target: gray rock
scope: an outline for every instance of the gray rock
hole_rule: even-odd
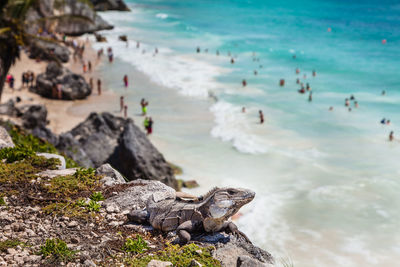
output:
[[[70,53],[69,49],[66,47],[62,45],[55,42],[53,42],[41,40],[36,39],[30,43],[29,52],[29,57],[33,59],[37,59],[38,58],[42,60],[53,60],[57,59],[65,63],[69,61]]]
[[[225,238],[220,240],[222,241],[215,244],[216,249],[213,253],[213,257],[220,261],[223,266],[237,266],[238,258],[241,257],[248,256],[260,265],[254,265],[257,266],[270,266],[274,264],[274,260],[272,256],[267,252],[242,239],[238,239],[230,234],[229,236],[228,242]]]
[[[38,75],[36,81],[36,86],[29,89],[30,91],[40,95],[47,98],[58,99],[57,90],[57,84],[61,84],[62,99],[67,100],[83,99],[91,94],[92,90],[87,82],[83,76],[73,73],[68,69],[58,65],[56,62],[52,62],[47,65],[46,72]]]
[[[66,165],[65,158],[63,156],[55,154],[47,153],[36,153],[37,156],[41,156],[46,158],[49,159],[54,158],[59,159],[61,163],[60,164],[59,166],[58,164],[58,169],[61,170],[62,170],[66,169]]]
[[[156,260],[151,260],[147,265],[147,267],[165,267],[172,266],[172,263],[171,262],[167,262]]]
[[[123,131],[119,139],[119,143],[114,152],[107,161],[130,180],[139,178],[143,179],[158,180],[172,187],[177,188],[178,184],[173,174],[173,170],[165,160],[162,154],[158,152],[156,148],[152,145],[143,132],[128,118]]]
[[[1,104],[0,105],[0,113],[1,115],[16,116],[21,115],[19,110],[15,107],[14,101],[11,99],[5,103]]]
[[[20,107],[20,112],[21,110],[22,116],[23,126],[27,129],[33,129],[37,127],[45,127],[47,123],[47,110],[45,106],[43,105],[39,105],[33,104],[35,105],[27,105]]]
[[[37,176],[42,177],[55,178],[53,177],[60,176],[64,176],[71,175],[75,174],[76,170],[76,168],[68,168],[70,169],[56,170],[48,170],[38,173]]]
[[[26,30],[28,33],[35,34],[40,27],[45,28],[49,28],[50,25],[55,28],[55,31],[69,35],[81,35],[87,33],[92,33],[101,30],[112,29],[113,26],[104,21],[101,17],[96,14],[95,10],[84,1],[78,0],[66,0],[62,1],[46,0],[41,0],[39,4],[31,7],[26,16]],[[36,23],[39,19],[42,23]]]
[[[61,134],[58,139],[58,142],[56,146],[58,150],[63,152],[66,155],[71,158],[81,166],[88,168],[89,167],[93,167],[94,165],[93,163],[85,151],[81,146],[78,141],[74,139],[73,135],[70,133],[64,133],[66,134]]]
[[[257,260],[245,255],[242,255],[237,258],[237,267],[266,267],[269,266]]]
[[[130,10],[126,5],[123,0],[91,0],[92,4],[93,3],[95,10],[100,11],[114,10],[123,11],[128,11]]]
[[[129,186],[115,196],[109,198],[105,200],[104,205],[117,205],[121,211],[128,209],[130,210],[135,207],[138,209],[142,209],[146,207],[147,201],[153,193],[161,192],[165,192],[171,194],[175,193],[174,189],[158,181],[151,181],[139,179],[128,183]]]
[[[13,142],[6,129],[0,126],[0,149],[6,148],[15,147],[15,146]]]
[[[112,168],[110,164],[107,163],[102,165],[96,169],[96,174],[98,175],[102,175],[105,177],[99,182],[101,182],[106,186],[111,186],[113,185],[125,183],[125,179],[123,177],[119,172]]]
[[[91,167],[98,167],[105,163],[109,163],[117,170],[129,180],[140,179],[159,180],[177,189],[177,182],[173,175],[173,171],[164,158],[150,142],[142,131],[138,127],[134,125],[132,119],[124,119],[105,112],[100,114],[96,113],[91,113],[87,119],[62,137],[57,148],[68,156],[71,157],[80,164],[87,163],[92,164]],[[80,154],[85,162],[82,162],[73,155],[69,150],[82,149],[85,153]],[[64,146],[62,141],[68,142],[69,146]]]

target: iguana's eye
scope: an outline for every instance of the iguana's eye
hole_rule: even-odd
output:
[[[236,193],[234,190],[228,190],[228,192],[227,190],[228,194],[233,195]]]

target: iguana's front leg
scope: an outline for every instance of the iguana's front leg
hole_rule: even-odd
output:
[[[179,237],[180,241],[180,243],[185,244],[191,240],[191,236],[189,232],[193,232],[195,229],[196,224],[191,221],[185,221],[185,222],[179,225],[177,229],[177,233]]]
[[[236,236],[237,237],[241,236],[242,237],[249,243],[251,243],[251,242],[247,236],[242,232],[239,230],[238,229],[238,228],[234,223],[229,221],[230,222],[225,222],[223,227],[222,230],[229,233],[229,232]]]

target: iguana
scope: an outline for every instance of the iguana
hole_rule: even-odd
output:
[[[132,210],[127,216],[129,221],[144,224],[142,223],[148,222],[156,229],[167,232],[176,230],[179,237],[180,243],[184,244],[191,240],[191,233],[204,231],[212,233],[222,231],[227,231],[231,232],[235,235],[244,237],[249,242],[250,242],[246,235],[238,230],[237,226],[228,219],[236,213],[244,205],[250,202],[255,196],[254,192],[246,189],[234,188],[214,188],[205,195],[191,200],[187,200],[177,197],[175,192],[155,192],[148,198],[146,210]]]

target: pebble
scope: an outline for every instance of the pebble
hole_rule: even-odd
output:
[[[72,221],[70,222],[66,225],[70,228],[78,226],[78,222],[76,221]]]

